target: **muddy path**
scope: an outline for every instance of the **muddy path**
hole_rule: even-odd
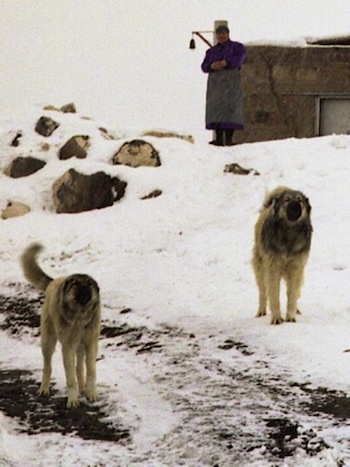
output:
[[[83,439],[117,443],[130,448],[130,465],[142,465],[151,459],[157,465],[202,465],[220,466],[247,465],[263,461],[268,465],[282,465],[285,459],[292,461],[298,454],[311,459],[323,452],[333,453],[334,465],[350,465],[350,451],[344,430],[350,428],[350,399],[342,392],[325,388],[316,388],[290,380],[287,374],[276,374],[269,361],[262,359],[250,349],[249,344],[232,336],[226,337],[189,334],[180,329],[163,326],[151,329],[146,326],[129,325],[126,318],[134,311],[127,308],[120,311],[118,320],[104,320],[102,324],[101,341],[105,358],[121,351],[131,353],[134,358],[146,361],[162,397],[171,404],[172,409],[182,421],[155,444],[142,452],[133,452],[133,428],[108,419],[108,400],[95,404],[83,403],[76,409],[66,409],[63,394],[54,387],[51,399],[37,396],[38,374],[27,369],[0,367],[0,411],[18,421],[19,431],[29,434],[54,433],[79,437]],[[11,284],[8,288],[16,293],[0,293],[0,331],[22,340],[38,338],[42,295],[34,294],[21,284]]]

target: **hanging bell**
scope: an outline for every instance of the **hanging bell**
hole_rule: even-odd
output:
[[[189,48],[191,49],[195,49],[196,47],[195,41],[193,37],[192,38],[190,41]]]

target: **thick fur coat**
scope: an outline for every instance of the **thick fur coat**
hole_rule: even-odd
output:
[[[65,371],[68,397],[67,407],[73,407],[78,405],[79,392],[84,393],[87,399],[92,402],[97,400],[96,389],[96,362],[100,329],[100,304],[99,287],[95,280],[86,274],[75,274],[54,279],[45,274],[37,263],[37,257],[42,248],[41,244],[32,244],[24,252],[21,258],[22,267],[26,278],[33,286],[45,292],[45,300],[42,308],[40,329],[41,333],[41,345],[43,357],[43,373],[39,394],[48,396],[52,368],[51,363],[57,340],[61,343],[63,362]]]
[[[307,198],[302,192],[285,187],[278,187],[267,195],[261,212],[255,226],[255,238],[252,263],[259,292],[259,305],[256,317],[266,315],[268,303],[271,310],[271,324],[278,324],[282,322],[280,302],[280,286],[282,278],[286,281],[287,293],[287,306],[286,321],[295,322],[298,310],[297,301],[300,295],[303,281],[304,269],[308,259],[311,245],[312,227],[310,216],[311,212],[311,207]]]

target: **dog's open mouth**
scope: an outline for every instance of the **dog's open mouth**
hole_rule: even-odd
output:
[[[90,300],[92,296],[91,289],[91,287],[87,285],[80,285],[76,287],[75,292],[75,298],[78,303],[82,305],[86,305]]]
[[[302,207],[300,202],[296,201],[290,201],[287,206],[286,212],[288,220],[294,222],[298,220],[301,217],[302,213]]]

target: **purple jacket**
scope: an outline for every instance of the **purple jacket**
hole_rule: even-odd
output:
[[[207,73],[211,72],[210,66],[214,61],[225,60],[229,63],[227,67],[229,69],[235,68],[240,69],[240,68],[246,59],[247,56],[244,45],[241,43],[228,40],[222,44],[217,44],[207,50],[205,57],[201,66],[203,72]]]

